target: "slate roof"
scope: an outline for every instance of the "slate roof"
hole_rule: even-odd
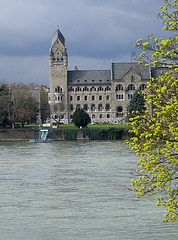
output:
[[[51,47],[52,47],[58,38],[60,41],[63,45],[64,47],[65,45],[65,39],[61,32],[60,33],[59,29],[57,29],[53,36],[51,40]]]
[[[68,84],[75,85],[85,85],[90,84],[88,85],[95,84],[110,84],[111,82],[111,71],[109,70],[74,70],[72,71],[68,71],[67,74]]]
[[[168,71],[168,67],[161,67],[157,68],[152,68],[151,73],[153,78],[158,78],[161,74],[166,75],[164,74]]]
[[[147,67],[143,64],[139,64],[136,62],[134,63],[112,63],[113,80],[120,80],[128,73],[130,69],[133,69],[141,76],[142,80],[148,80],[150,79],[149,68],[150,67]]]

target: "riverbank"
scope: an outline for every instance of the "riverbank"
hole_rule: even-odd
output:
[[[129,131],[129,127],[125,125],[121,126],[114,127],[105,127],[101,126],[86,128],[81,129],[73,127],[65,127],[63,126],[56,129],[49,128],[49,138],[53,138],[57,141],[62,140],[84,140],[82,139],[91,140],[119,140],[128,138],[129,134],[128,129]],[[9,141],[27,141],[31,139],[38,139],[39,137],[39,129],[36,129],[19,128],[15,129],[0,129],[0,142]]]

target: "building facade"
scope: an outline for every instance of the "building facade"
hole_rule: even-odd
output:
[[[144,91],[147,83],[151,78],[151,74],[150,69],[143,64],[138,65],[138,63],[111,63],[111,66],[109,70],[78,70],[76,66],[74,70],[68,70],[68,57],[65,45],[65,39],[61,32],[58,29],[53,36],[51,42],[51,46],[49,56],[50,80],[50,91],[49,95],[50,113],[51,123],[59,122],[59,121],[67,124],[72,122],[72,118],[74,111],[78,108],[83,108],[90,116],[92,122],[105,123],[103,122],[116,124],[124,122],[130,100],[136,90]]]

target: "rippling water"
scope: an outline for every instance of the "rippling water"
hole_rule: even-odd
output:
[[[156,239],[174,240],[178,239],[178,232],[177,223],[169,224],[162,223],[163,211],[162,207],[156,207],[156,202],[152,199],[144,198],[138,200],[133,192],[126,190],[130,183],[132,176],[132,170],[136,168],[137,159],[135,155],[123,141],[89,141],[85,142],[81,141],[64,141],[45,144],[13,143],[0,143],[0,240],[7,240],[106,240],[130,240],[137,239],[158,240]]]

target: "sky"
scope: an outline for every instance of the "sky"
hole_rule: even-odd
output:
[[[131,51],[138,52],[134,45],[137,39],[146,39],[148,35],[155,34],[155,36],[164,37],[165,33],[162,29],[163,25],[162,21],[157,16],[160,11],[160,6],[164,5],[164,0],[66,0],[1,0],[0,9],[0,82],[17,83],[31,83],[47,85],[49,87],[50,83],[48,58],[51,45],[51,39],[58,27],[65,38],[66,45],[69,61],[68,70],[73,70],[76,65],[79,70],[109,70],[111,62],[127,62],[131,61]]]

